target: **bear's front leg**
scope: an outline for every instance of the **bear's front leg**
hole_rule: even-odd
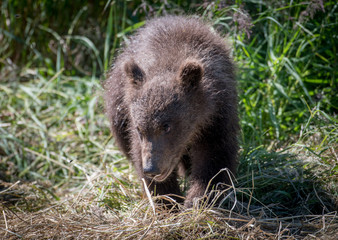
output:
[[[191,173],[189,178],[190,186],[186,196],[186,199],[184,205],[187,207],[192,207],[195,200],[203,197],[210,202],[212,201],[215,196],[208,196],[211,190],[215,190],[218,183],[221,183],[222,189],[218,188],[217,190],[223,190],[225,184],[231,185],[230,174],[235,172],[236,164],[236,154],[234,150],[235,148],[230,145],[223,141],[204,141],[197,144],[189,150],[191,161]]]
[[[186,198],[184,202],[185,207],[189,208],[193,206],[194,201],[198,200],[207,201],[209,205],[214,199],[217,195],[217,191],[221,191],[225,189],[225,184],[229,184],[229,178],[227,170],[219,171],[223,168],[214,168],[215,172],[209,172],[209,175],[204,175],[203,173],[197,174],[199,175],[192,174],[190,178],[189,189],[187,193]],[[210,195],[211,190],[216,190],[216,192]],[[222,199],[215,199],[217,203]],[[205,169],[208,167],[204,168]]]
[[[193,202],[199,199],[203,196],[205,192],[207,187],[207,183],[204,182],[200,179],[190,180],[190,186],[185,199],[184,204],[185,207],[190,208],[193,206]]]

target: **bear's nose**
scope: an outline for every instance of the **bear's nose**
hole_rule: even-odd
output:
[[[156,167],[158,166],[156,166],[152,164],[152,165],[147,166],[143,168],[143,171],[145,175],[149,177],[153,177],[159,174],[160,174],[160,172],[158,168]]]

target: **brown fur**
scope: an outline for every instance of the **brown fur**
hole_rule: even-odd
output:
[[[236,84],[233,64],[224,41],[219,35],[212,31],[210,26],[196,18],[188,17],[169,16],[155,19],[150,21],[133,36],[129,44],[117,58],[104,84],[106,113],[110,121],[110,127],[117,145],[128,158],[132,160],[138,174],[140,178],[144,178],[149,185],[150,190],[158,194],[181,194],[177,180],[177,171],[180,164],[189,175],[190,187],[186,195],[185,205],[190,207],[194,198],[202,196],[210,180],[223,168],[227,168],[235,174],[237,163],[237,155],[238,147],[237,138],[239,127],[238,121]],[[220,182],[230,183],[224,171],[213,180],[213,184]]]

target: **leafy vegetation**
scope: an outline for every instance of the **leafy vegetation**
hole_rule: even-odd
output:
[[[245,0],[223,1],[91,1],[3,0],[0,5],[0,198],[3,217],[0,221],[0,234],[9,238],[67,238],[100,236],[104,238],[147,238],[151,239],[172,238],[248,238],[263,239],[280,237],[291,238],[309,237],[309,233],[327,238],[336,234],[338,201],[338,146],[337,115],[338,107],[337,46],[338,4],[334,0],[288,1],[263,1]],[[153,200],[142,197],[141,189],[131,166],[114,146],[102,108],[101,82],[119,48],[137,28],[141,27],[148,18],[164,14],[196,14],[211,22],[216,29],[225,35],[238,67],[241,123],[242,129],[239,174],[230,195],[224,200],[223,209],[216,210],[197,205],[192,208],[173,213],[148,204]]]

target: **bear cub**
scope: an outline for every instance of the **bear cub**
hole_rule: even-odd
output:
[[[219,171],[225,167],[235,174],[237,162],[239,123],[237,109],[237,96],[234,66],[227,47],[223,39],[206,23],[196,17],[167,16],[151,20],[134,34],[116,59],[103,84],[104,90],[105,110],[110,122],[110,128],[117,145],[127,158],[131,160],[140,178],[144,178],[150,191],[157,195],[182,195],[177,179],[179,171],[188,175],[189,186],[184,203],[188,207],[192,205],[194,199],[203,196],[210,182],[209,190],[218,183],[230,183],[227,171]]]

